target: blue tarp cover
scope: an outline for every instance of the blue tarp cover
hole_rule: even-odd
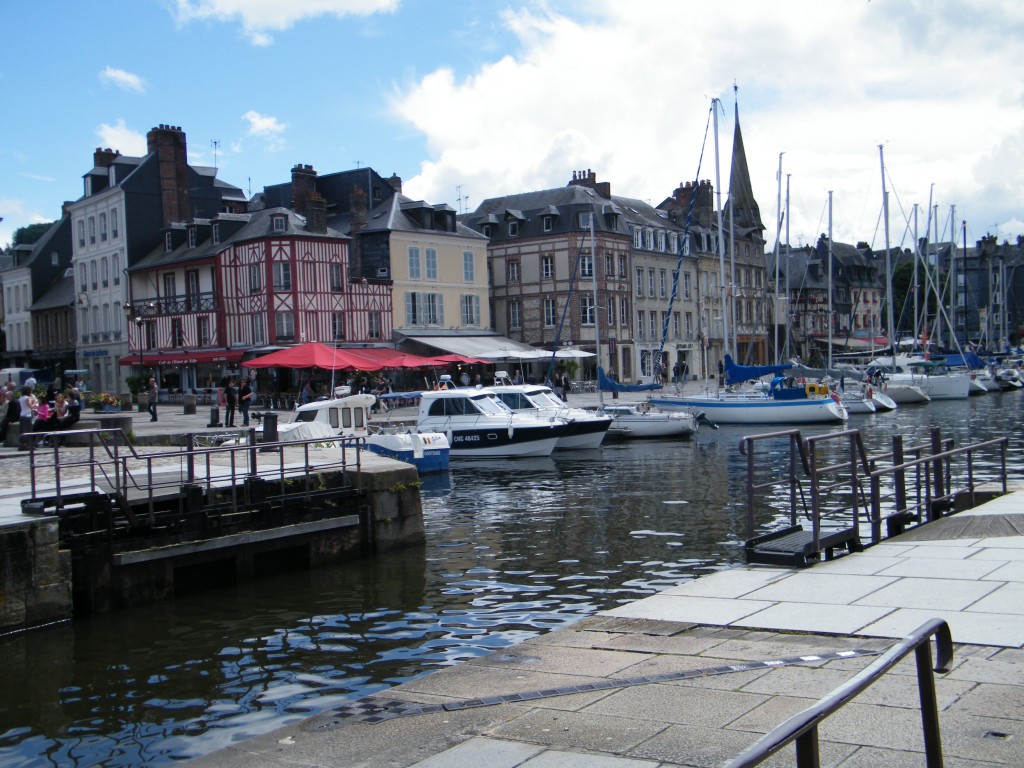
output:
[[[767,366],[744,366],[736,364],[732,359],[730,355],[726,354],[724,364],[726,383],[732,385],[755,379],[768,375],[777,375],[792,367],[791,363]]]
[[[622,384],[609,378],[605,373],[603,367],[598,367],[598,386],[601,391],[612,392],[636,392],[649,391],[662,388],[661,384],[640,384],[636,385]]]

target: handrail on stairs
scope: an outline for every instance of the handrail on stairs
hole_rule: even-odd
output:
[[[797,768],[818,768],[820,763],[818,725],[879,679],[912,651],[915,655],[926,761],[927,768],[941,768],[943,764],[937,701],[933,671],[943,673],[949,671],[953,658],[953,644],[948,624],[940,619],[931,619],[892,646],[870,665],[810,707],[792,717],[765,735],[760,740],[726,764],[724,768],[746,768],[759,764],[790,743],[795,742]],[[936,646],[935,662],[933,667],[930,640],[934,635]]]

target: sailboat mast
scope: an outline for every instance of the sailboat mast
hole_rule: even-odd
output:
[[[828,299],[828,361],[826,374],[832,369],[833,365],[833,266],[832,243],[833,234],[832,227],[832,211],[833,193],[830,189],[828,193]]]
[[[883,205],[884,233],[885,250],[887,321],[893,360],[892,365],[894,370],[896,363],[896,331],[894,323],[892,277],[890,249],[889,212],[888,199],[888,193],[886,188],[884,158],[884,150],[883,145],[879,144]]]
[[[784,327],[785,339],[784,346],[785,352],[784,361],[790,360],[792,355],[790,347],[792,336],[790,324],[793,314],[791,310],[792,294],[792,289],[790,277],[791,273],[790,230],[790,182],[791,174],[786,174],[785,216],[786,262],[786,311]],[[800,284],[798,284],[796,293],[800,294]]]
[[[596,253],[595,238],[594,207],[591,206],[589,229],[590,248],[592,263],[595,340],[596,365],[599,372],[601,368],[600,320],[600,309],[598,299],[598,267]],[[597,386],[599,403],[603,405],[603,393],[600,386]]]
[[[913,318],[914,340],[920,339],[921,330],[920,309],[918,305],[919,285],[919,264],[921,259],[920,252],[920,241],[918,231],[918,206],[915,202],[913,206],[914,265],[912,286],[913,296]]]
[[[941,278],[939,256],[939,239],[938,204],[933,204],[933,230],[934,234],[933,245],[935,256],[935,278],[937,305],[937,313],[934,331],[932,335],[938,345],[942,344],[943,324],[943,316],[945,312],[945,304],[946,288]]]
[[[718,196],[717,215],[717,223],[721,301],[724,337],[723,344],[723,354],[728,353],[730,349],[730,331],[728,294],[725,276],[725,243],[722,212],[722,199],[720,177],[718,122],[718,110],[720,106],[720,100],[715,97],[712,101],[714,116],[715,181],[715,190]]]
[[[949,250],[950,258],[950,305],[951,309],[950,328],[950,336],[953,342],[953,346],[960,346],[957,337],[957,288],[956,247],[955,205],[950,206],[950,246]]]
[[[780,240],[783,215],[781,199],[782,179],[782,161],[783,153],[779,153],[779,168],[777,174],[777,222],[774,253],[775,265],[775,287],[776,297],[775,304],[776,310],[774,320],[774,352],[776,365],[782,362],[779,352],[779,319],[781,303],[780,298]],[[787,272],[787,284],[788,282],[788,270]]]

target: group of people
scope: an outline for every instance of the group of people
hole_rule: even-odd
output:
[[[237,379],[231,378],[227,382],[224,388],[225,409],[225,427],[235,427],[235,421],[236,411],[241,414],[242,422],[240,426],[244,427],[249,426],[249,411],[253,397],[253,391],[249,378],[242,378],[240,387]]]
[[[76,386],[62,391],[60,380],[56,380],[50,384],[42,398],[36,396],[33,385],[26,382],[19,390],[13,381],[8,381],[3,392],[3,416],[0,420],[0,443],[5,441],[11,424],[18,423],[21,435],[26,435],[31,432],[49,432],[69,429],[79,421],[82,406],[80,392]],[[27,443],[23,440],[20,448],[27,449]]]

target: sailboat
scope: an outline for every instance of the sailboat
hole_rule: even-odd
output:
[[[783,375],[792,364],[782,364],[770,366],[745,366],[736,364],[731,355],[724,355],[724,372],[727,389],[698,395],[651,394],[650,401],[652,405],[667,409],[682,409],[697,408],[703,411],[711,422],[722,424],[776,424],[843,423],[849,416],[837,395],[824,384],[798,382],[795,377]],[[718,221],[718,236],[724,329],[726,349],[730,348],[728,301],[724,275],[724,245],[721,198],[719,192]],[[716,187],[720,190],[720,166],[718,144],[718,106],[721,102],[716,98],[711,101],[714,114]],[[758,379],[765,376],[774,376],[766,386],[747,389],[733,389],[735,385]]]

